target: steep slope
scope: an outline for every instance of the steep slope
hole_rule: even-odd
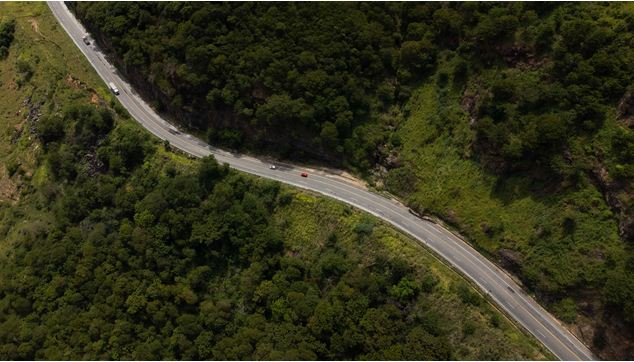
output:
[[[462,278],[432,257],[417,244],[371,217],[341,204],[232,171],[208,158],[194,162],[167,150],[128,118],[55,23],[44,3],[2,3],[0,12],[15,23],[15,39],[8,48],[8,58],[0,61],[2,112],[0,153],[1,183],[11,183],[16,191],[0,201],[0,355],[4,359],[484,359],[529,359],[552,358],[533,339],[524,335],[478,295]]]
[[[541,300],[604,358],[631,358],[634,348],[632,344],[634,279],[632,271],[632,175],[634,134],[632,130],[633,12],[629,4],[477,4],[473,3],[431,4],[338,4],[334,7],[321,4],[118,4],[76,3],[73,9],[139,88],[162,109],[191,128],[206,130],[210,142],[262,151],[266,147],[281,150],[282,155],[311,158],[350,168],[366,176],[372,184],[397,194],[420,211],[437,215],[463,232],[482,251],[517,275]]]

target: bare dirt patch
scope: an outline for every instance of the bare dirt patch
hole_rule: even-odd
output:
[[[6,84],[7,89],[12,90],[17,90],[18,88],[18,86],[14,79],[10,79]]]
[[[39,24],[37,20],[32,18],[33,19],[29,19],[29,21],[31,25],[32,30],[37,33],[41,35],[41,34],[39,30]]]
[[[75,79],[71,74],[68,74],[65,80],[66,83],[71,87],[75,89],[79,89],[80,88],[80,84],[79,80]]]
[[[8,201],[14,204],[19,200],[19,192],[17,185],[12,181],[7,172],[5,165],[0,165],[0,201]]]

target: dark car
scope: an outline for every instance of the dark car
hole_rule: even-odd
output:
[[[302,172],[301,175],[301,177],[308,177],[308,174],[306,172]]]

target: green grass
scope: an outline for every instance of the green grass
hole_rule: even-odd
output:
[[[546,351],[533,338],[528,338],[506,319],[501,317],[499,327],[492,327],[492,319],[499,318],[499,312],[479,297],[480,304],[472,305],[462,301],[457,290],[466,287],[472,294],[477,292],[459,275],[437,259],[417,242],[382,223],[378,220],[339,202],[290,189],[286,191],[295,194],[292,203],[277,212],[278,222],[284,226],[285,233],[284,238],[287,248],[303,258],[309,259],[327,245],[330,235],[337,235],[338,242],[345,247],[345,257],[364,271],[372,266],[369,263],[381,257],[389,260],[400,259],[413,268],[420,278],[430,274],[439,282],[432,291],[419,301],[419,305],[442,316],[442,327],[450,330],[450,338],[454,345],[461,346],[456,352],[456,359],[553,359],[552,355]],[[370,236],[359,238],[354,230],[358,223],[369,223],[375,225]],[[464,324],[472,324],[478,333],[470,334],[464,332]]]
[[[0,63],[0,166],[18,163],[24,172],[17,172],[11,177],[0,172],[0,181],[13,183],[26,195],[15,202],[0,202],[0,253],[3,259],[9,254],[14,243],[28,243],[32,235],[39,233],[52,221],[45,194],[40,188],[49,184],[49,170],[37,159],[42,147],[35,136],[30,134],[27,126],[15,143],[11,143],[17,126],[23,122],[26,110],[22,105],[25,98],[31,96],[35,102],[46,99],[49,107],[41,110],[45,114],[55,113],[70,103],[89,103],[94,93],[104,98],[107,93],[101,81],[53,18],[45,3],[1,3],[0,15],[17,19],[16,38],[9,52],[9,57]],[[327,248],[329,236],[336,234],[348,257],[359,268],[365,268],[378,256],[390,259],[400,258],[415,269],[420,278],[431,275],[438,281],[437,285],[418,302],[422,312],[428,310],[442,316],[442,326],[450,331],[451,344],[462,346],[454,353],[457,359],[550,359],[554,358],[533,338],[526,335],[504,318],[491,305],[480,300],[476,305],[465,303],[460,296],[461,292],[476,293],[463,278],[439,261],[416,242],[373,218],[338,202],[284,186],[284,191],[294,195],[290,204],[276,210],[276,221],[283,225],[285,248],[290,252],[302,255],[318,255],[319,249]],[[198,163],[178,154],[165,151],[158,146],[155,153],[141,166],[149,170],[159,166],[163,172],[168,164],[181,170],[193,170]],[[33,76],[20,87],[15,83],[20,76],[16,73],[15,64],[19,57],[28,59],[34,71]],[[361,238],[357,230],[360,223],[370,227],[373,232]],[[78,87],[67,82],[68,75],[86,85]],[[33,29],[33,19],[38,23],[39,33]],[[37,193],[30,193],[31,188],[39,189]]]
[[[0,62],[0,122],[0,165],[18,164],[27,175],[32,175],[35,170],[38,145],[34,143],[35,136],[29,134],[29,127],[25,122],[28,109],[24,102],[27,97],[31,97],[33,104],[51,99],[50,105],[54,108],[60,107],[71,98],[82,103],[89,100],[94,89],[104,88],[100,79],[90,66],[81,53],[62,30],[44,2],[38,3],[5,2],[0,4],[0,18],[12,18],[16,20],[15,39],[9,50],[9,56]],[[16,69],[18,59],[26,60],[34,70],[30,79],[19,86],[21,76]],[[9,178],[4,167],[0,167],[0,184],[11,184],[19,186],[23,181],[20,175]],[[84,84],[71,85],[66,81],[68,76],[80,80]],[[7,201],[7,197],[0,190],[0,201]],[[42,113],[57,111],[55,109],[42,110]],[[24,137],[16,138],[19,132],[24,132]]]
[[[416,183],[413,192],[409,193],[398,183],[399,171],[392,171],[392,190],[408,198],[409,203],[437,215],[457,228],[480,250],[494,260],[498,259],[497,251],[502,248],[518,251],[522,258],[520,276],[530,287],[557,297],[578,289],[600,288],[606,277],[607,261],[618,263],[624,259],[626,247],[618,235],[617,222],[599,191],[585,178],[576,187],[563,190],[550,191],[530,182],[530,178],[519,176],[503,179],[485,171],[478,162],[468,158],[470,136],[468,116],[460,108],[460,94],[452,89],[445,94],[432,82],[421,86],[409,102],[410,114],[398,132],[403,142],[401,156],[406,166],[415,175]],[[615,122],[607,120],[606,130]],[[444,119],[438,114],[449,114]],[[571,320],[568,312],[567,320]]]

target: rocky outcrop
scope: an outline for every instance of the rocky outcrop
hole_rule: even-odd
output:
[[[508,249],[501,248],[497,251],[499,258],[500,264],[507,270],[515,271],[519,271],[521,268],[523,256],[519,251]]]
[[[634,95],[628,91],[624,95],[619,102],[618,107],[618,114],[617,116],[620,122],[631,129],[634,128]]]
[[[630,242],[634,241],[634,213],[627,201],[633,191],[629,185],[625,182],[612,179],[609,174],[607,169],[601,163],[592,170],[591,174],[592,178],[600,189],[606,202],[617,216],[618,220],[619,235],[625,240]]]

